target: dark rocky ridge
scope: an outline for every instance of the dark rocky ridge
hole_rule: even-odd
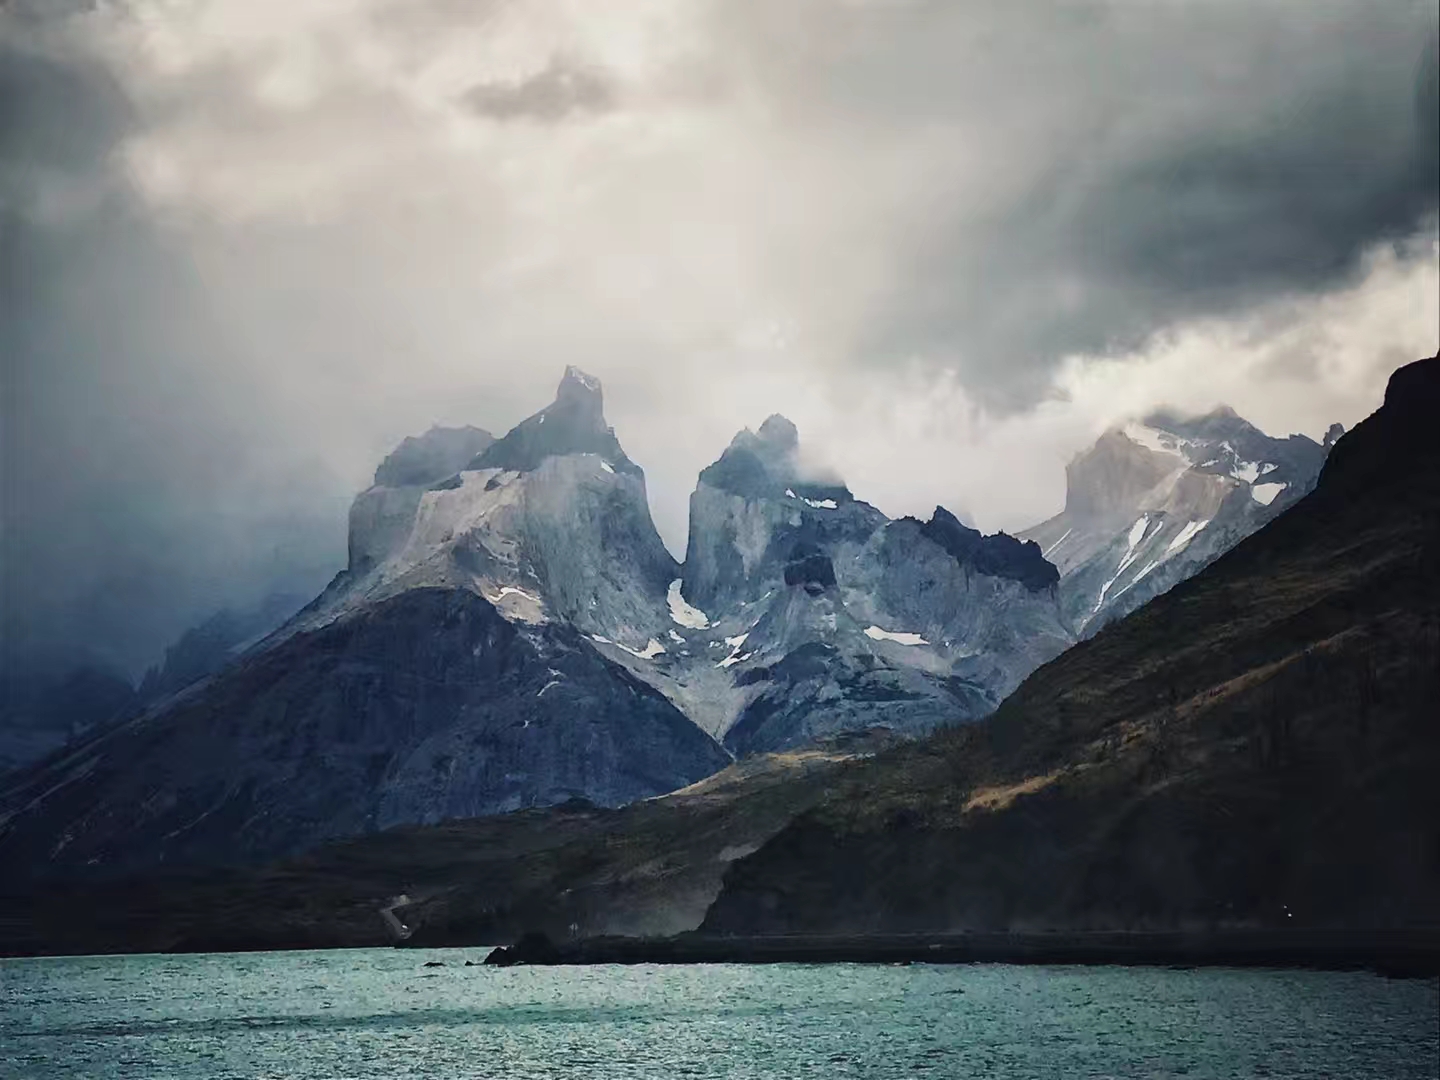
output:
[[[930,520],[921,526],[921,534],[936,543],[960,563],[978,573],[1018,581],[1034,592],[1054,587],[1059,582],[1059,570],[1045,560],[1040,548],[1034,541],[1022,541],[1002,532],[988,537],[962,524],[957,518],[943,507],[937,506]]]
[[[167,647],[163,663],[147,672],[139,688],[139,696],[145,703],[153,703],[223,669],[235,660],[246,647],[283,623],[304,605],[303,597],[291,594],[277,593],[270,596],[254,608],[243,611],[223,609],[187,631],[172,645]]]
[[[832,747],[747,760],[681,792],[612,810],[573,799],[554,806],[427,826],[403,826],[322,846],[313,852],[260,869],[151,869],[132,877],[86,881],[82,889],[55,887],[53,883],[0,878],[0,954],[134,952],[507,943],[536,928],[559,940],[570,937],[572,924],[583,934],[667,935],[695,927],[719,890],[724,868],[820,798],[838,770],[851,767],[882,743],[879,738],[857,737]]]
[[[795,545],[785,566],[783,580],[787,586],[801,586],[812,595],[818,595],[826,589],[835,586],[837,581],[832,560],[818,546],[801,541]]]
[[[497,469],[526,472],[536,469],[546,458],[591,453],[601,456],[618,470],[635,472],[639,470],[624,453],[613,430],[605,421],[603,413],[603,392],[598,380],[571,366],[566,368],[554,403],[520,424],[477,454],[468,465],[469,470]]]
[[[11,669],[0,673],[0,774],[17,769],[43,758],[74,740],[130,716],[140,707],[141,699],[132,685],[122,676],[98,664],[81,661],[72,664],[60,663],[50,668]]]

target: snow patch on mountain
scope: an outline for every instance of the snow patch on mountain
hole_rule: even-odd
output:
[[[1271,504],[1278,495],[1289,486],[1283,483],[1260,483],[1252,485],[1251,492],[1252,499],[1259,504],[1267,506]]]
[[[1130,421],[1122,429],[1124,435],[1132,441],[1155,452],[1185,457],[1183,448],[1191,445],[1190,440],[1184,439],[1172,433],[1163,431],[1145,424]]]
[[[1110,589],[1129,566],[1136,559],[1138,546],[1144,538],[1150,523],[1149,515],[1143,515],[1132,525],[1127,538],[1127,548],[1115,572],[1102,586],[1091,614],[1098,613]]]
[[[1166,550],[1167,555],[1184,549],[1194,538],[1210,524],[1208,519],[1189,521],[1169,543]]]
[[[1074,532],[1073,525],[1071,528],[1067,528],[1065,532],[1047,548],[1042,553],[1043,557],[1048,558],[1050,554],[1054,551]]]
[[[676,624],[692,629],[703,630],[710,627],[710,620],[706,613],[686,602],[681,594],[683,579],[677,578],[670,583],[667,594],[667,602],[671,617]]]
[[[1260,462],[1238,461],[1229,473],[1232,477],[1244,483],[1253,484],[1258,478],[1260,474]]]
[[[863,631],[865,635],[873,640],[889,641],[908,646],[921,646],[931,644],[922,635],[912,632],[897,632],[887,631],[875,625],[870,625]]]

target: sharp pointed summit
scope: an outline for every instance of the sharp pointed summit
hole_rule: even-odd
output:
[[[573,366],[566,367],[553,403],[524,421],[475,456],[468,467],[473,470],[493,468],[522,472],[534,471],[546,458],[578,454],[592,454],[600,456],[616,468],[638,473],[639,469],[625,454],[612,428],[606,423],[603,411],[603,390],[599,380]]]

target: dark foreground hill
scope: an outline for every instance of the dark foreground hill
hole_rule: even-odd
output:
[[[0,954],[134,952],[508,942],[537,927],[557,940],[596,935],[658,936],[694,929],[703,918],[730,863],[753,851],[797,814],[821,800],[843,770],[860,767],[884,733],[847,738],[823,748],[751,758],[677,793],[611,810],[577,800],[558,806],[427,826],[405,826],[339,843],[264,869],[153,871],[83,886],[0,880]]]

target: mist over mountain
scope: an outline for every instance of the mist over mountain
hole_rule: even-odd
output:
[[[1201,414],[1223,400],[1268,433],[1320,435],[1334,419],[1350,425],[1377,405],[1390,369],[1436,345],[1436,18],[1428,5],[1341,3],[1304,17],[1262,6],[829,4],[744,12],[694,0],[623,12],[585,5],[252,4],[45,3],[21,0],[0,9],[0,363],[3,367],[4,656],[90,655],[135,681],[186,631],[222,609],[249,610],[274,591],[313,593],[346,563],[346,508],[388,450],[433,425],[503,432],[551,391],[555,371],[576,362],[606,379],[610,417],[646,473],[656,528],[677,560],[684,552],[693,479],[737,430],[779,410],[851,487],[893,519],[946,507],[985,532],[1018,531],[1061,510],[1063,464],[1109,426],[1164,401]],[[821,24],[829,44],[796,52]]]

